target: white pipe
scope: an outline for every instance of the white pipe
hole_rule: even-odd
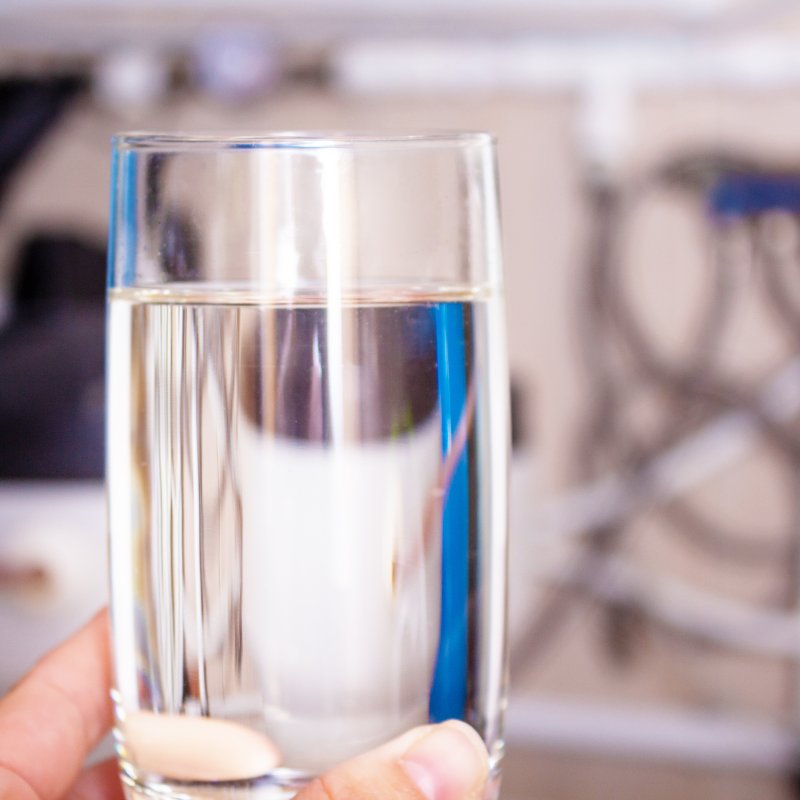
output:
[[[589,529],[620,522],[638,505],[652,505],[666,502],[687,492],[713,477],[731,464],[744,457],[757,440],[759,424],[752,414],[745,409],[722,414],[699,431],[679,441],[656,458],[642,476],[643,480],[633,485],[620,475],[610,474],[551,499],[537,504],[530,515],[530,535],[540,542],[546,538],[585,533]],[[793,359],[764,387],[757,400],[758,408],[766,418],[775,423],[784,423],[800,410],[800,359]]]
[[[800,50],[791,36],[751,34],[722,38],[676,36],[649,36],[638,33],[618,36],[522,37],[513,41],[478,38],[473,40],[434,38],[375,38],[354,41],[342,46],[332,57],[333,71],[339,88],[358,93],[428,93],[440,91],[470,92],[492,90],[582,92],[594,85],[599,71],[616,76],[633,91],[680,90],[694,87],[767,89],[796,85],[800,80]]]
[[[567,564],[559,568],[542,569],[533,579],[540,582],[555,582],[580,587],[608,601],[625,602],[645,612],[649,617],[670,628],[704,641],[769,657],[791,657],[800,660],[800,617],[793,613],[769,609],[721,597],[673,578],[639,567],[620,557],[597,557],[588,568],[577,574],[573,565]]]
[[[527,696],[512,696],[506,718],[507,741],[513,747],[575,751],[651,761],[669,761],[698,766],[713,766],[776,771],[785,771],[796,765],[797,737],[789,730],[763,722],[752,721],[717,713],[681,711],[667,708],[626,708],[616,704],[585,701],[559,700]]]

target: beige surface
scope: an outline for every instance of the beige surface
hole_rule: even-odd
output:
[[[785,778],[764,773],[751,773],[717,769],[688,769],[669,764],[650,764],[594,759],[572,755],[517,751],[511,750],[504,768],[502,800],[789,800],[794,797]]]

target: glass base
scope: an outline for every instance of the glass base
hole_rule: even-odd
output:
[[[289,780],[283,781],[277,778],[262,778],[245,781],[217,782],[211,783],[171,781],[143,781],[135,779],[123,772],[121,779],[126,800],[289,800],[295,796],[308,781],[300,780]]]
[[[212,783],[166,781],[154,781],[142,782],[132,777],[123,770],[120,774],[126,800],[289,800],[297,795],[311,778],[305,779],[276,776],[243,781]],[[482,800],[499,800],[501,777],[500,766],[498,762],[491,771]],[[385,800],[401,800],[397,798],[387,798]]]

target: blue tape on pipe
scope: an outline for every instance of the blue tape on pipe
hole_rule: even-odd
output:
[[[714,215],[727,218],[746,217],[769,211],[782,210],[793,212],[800,212],[800,176],[788,175],[774,175],[737,173],[722,176],[712,188],[709,194],[709,207]]]

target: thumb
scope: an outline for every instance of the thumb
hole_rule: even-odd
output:
[[[488,773],[488,754],[478,734],[466,723],[454,721],[416,728],[383,746],[337,767],[314,781],[296,796],[295,800],[480,800],[483,796]]]

